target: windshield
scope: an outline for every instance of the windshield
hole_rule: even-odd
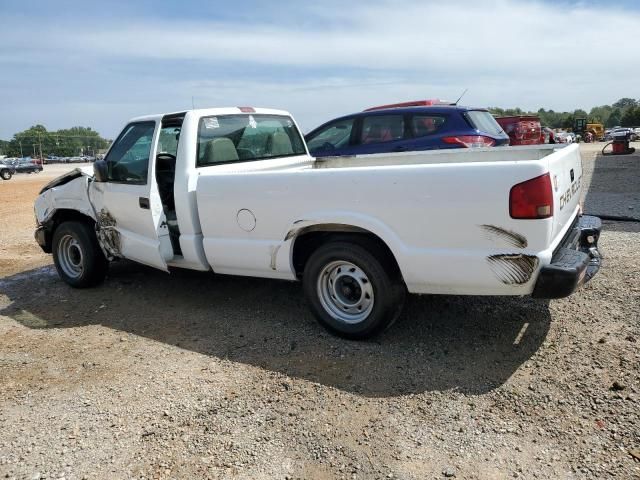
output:
[[[299,132],[291,118],[287,116],[256,114],[241,114],[204,117],[199,120],[197,167],[228,163],[250,161],[307,154]]]
[[[472,127],[480,131],[491,135],[500,136],[506,136],[506,134],[492,115],[487,111],[469,111],[464,114],[465,116],[470,123]]]

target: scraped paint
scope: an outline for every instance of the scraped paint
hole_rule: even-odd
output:
[[[484,231],[485,237],[491,240],[502,240],[512,246],[523,249],[527,247],[528,245],[527,239],[522,235],[512,231],[493,225],[480,225],[480,228]]]
[[[500,254],[489,256],[487,259],[489,266],[500,281],[507,285],[521,285],[526,283],[530,280],[538,265],[539,261],[536,256],[517,254]]]

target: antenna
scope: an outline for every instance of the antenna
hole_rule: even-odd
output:
[[[468,90],[468,88],[467,87],[456,101],[454,104],[455,105],[457,105],[459,102],[467,92]]]
[[[194,101],[194,96],[192,96],[192,110],[195,110]]]

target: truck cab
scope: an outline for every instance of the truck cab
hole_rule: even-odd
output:
[[[243,170],[249,162],[253,168],[268,168],[296,156],[309,160],[307,150],[298,129],[290,115],[281,111],[244,107],[238,108],[199,110],[134,118],[126,125],[104,158],[93,163],[96,182],[91,183],[89,190],[91,204],[96,206],[97,226],[112,233],[100,239],[109,257],[123,257],[164,270],[172,266],[203,270],[210,269],[202,247],[202,236],[196,201],[195,186],[200,175],[214,167],[218,170]]]

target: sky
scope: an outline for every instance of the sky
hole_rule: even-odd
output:
[[[483,107],[494,106],[563,111],[609,104],[622,97],[640,98],[640,1],[463,0],[431,1],[361,0],[292,1],[139,0],[84,1],[0,0],[0,140],[40,123],[50,130],[86,125],[113,139],[130,117],[205,107],[244,106],[269,107],[290,110],[305,132],[337,116],[352,113],[374,105],[428,98],[455,100],[468,88],[462,104]]]

